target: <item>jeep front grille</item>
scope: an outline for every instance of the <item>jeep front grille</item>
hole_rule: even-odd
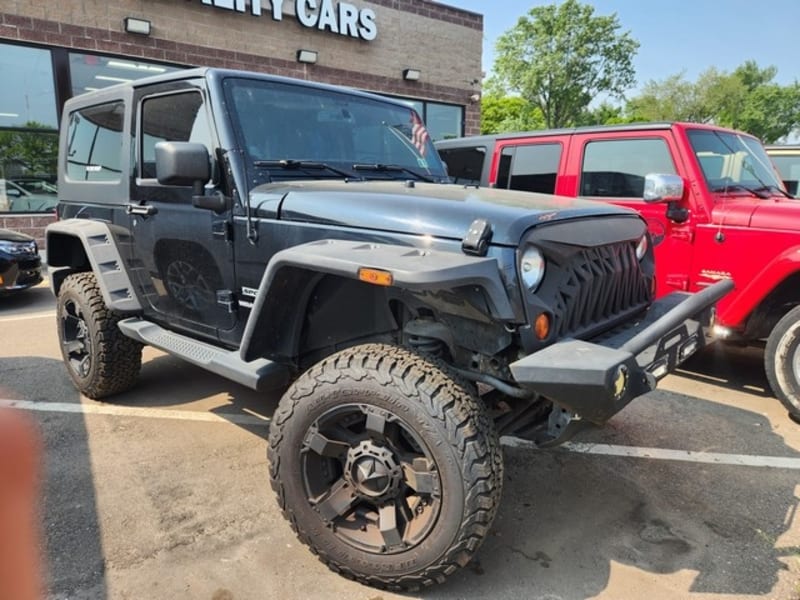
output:
[[[558,336],[575,335],[623,316],[646,307],[650,299],[648,290],[635,255],[635,248],[630,242],[585,249],[577,253],[567,265],[567,277],[564,285],[557,293],[554,304]]]
[[[642,271],[641,265],[635,255],[635,244],[627,241],[587,248],[550,243],[541,248],[545,254],[547,265],[544,279],[536,293],[537,299],[552,311],[552,334],[556,340],[567,337],[587,338],[613,327],[647,307],[651,300],[649,279]]]

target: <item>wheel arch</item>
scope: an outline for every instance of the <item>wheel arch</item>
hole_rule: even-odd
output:
[[[335,240],[324,240],[289,248],[276,254],[268,265],[260,285],[243,335],[240,353],[243,360],[247,361],[262,357],[278,360],[296,360],[304,341],[318,342],[329,335],[336,343],[336,331],[348,328],[348,339],[359,339],[396,330],[398,326],[391,303],[405,292],[424,294],[467,286],[480,290],[485,300],[487,319],[498,321],[512,321],[518,318],[504,288],[496,259],[447,252],[425,251],[410,247]],[[392,275],[392,286],[373,285],[359,280],[359,269],[366,266],[387,271]],[[341,321],[326,325],[324,315],[337,322],[337,307],[347,306]],[[316,327],[309,336],[304,328],[309,321]],[[321,316],[313,323],[315,314]]]
[[[747,319],[744,334],[747,339],[761,339],[767,337],[781,318],[795,306],[800,305],[800,265],[796,265],[799,269],[789,274],[772,289],[758,304]]]
[[[397,324],[390,309],[390,301],[386,290],[349,278],[297,266],[287,266],[276,273],[270,293],[265,295],[249,335],[244,338],[242,347],[247,353],[247,360],[265,356],[282,361],[294,362],[307,353],[321,350],[326,347],[333,348],[349,340],[365,338],[380,333],[385,334],[397,329]]]
[[[82,219],[67,219],[49,225],[46,230],[48,271],[53,292],[56,296],[66,276],[75,272],[94,271],[105,304],[112,310],[122,313],[132,313],[141,311],[141,307],[125,267],[125,263],[118,249],[116,240],[127,240],[130,236],[126,230],[104,222]]]

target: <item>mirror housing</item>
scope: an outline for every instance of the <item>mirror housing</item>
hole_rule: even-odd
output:
[[[164,141],[155,144],[156,176],[161,185],[202,187],[211,177],[211,169],[208,151],[205,145],[197,143],[186,142]]]
[[[651,203],[662,202],[674,202],[679,201],[683,198],[684,190],[684,182],[681,176],[673,174],[647,174],[645,177],[643,198],[645,202]]]

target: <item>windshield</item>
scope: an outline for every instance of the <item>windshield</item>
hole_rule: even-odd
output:
[[[724,193],[743,191],[777,191],[782,190],[781,184],[761,143],[753,137],[737,133],[697,129],[686,132],[701,168],[710,191]]]
[[[226,95],[232,107],[234,124],[250,165],[258,169],[257,180],[269,181],[291,178],[326,178],[347,176],[378,179],[409,178],[409,173],[437,181],[446,179],[446,173],[421,119],[412,108],[348,93],[278,82],[232,78],[225,81]]]

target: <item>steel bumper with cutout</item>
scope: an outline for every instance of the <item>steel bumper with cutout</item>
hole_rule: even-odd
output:
[[[572,339],[562,340],[511,364],[511,372],[518,385],[546,397],[586,421],[601,425],[635,398],[654,389],[657,380],[674,370],[682,362],[705,344],[705,328],[711,323],[715,303],[735,287],[732,281],[725,279],[695,294],[673,293],[655,302],[642,317],[591,341]]]

